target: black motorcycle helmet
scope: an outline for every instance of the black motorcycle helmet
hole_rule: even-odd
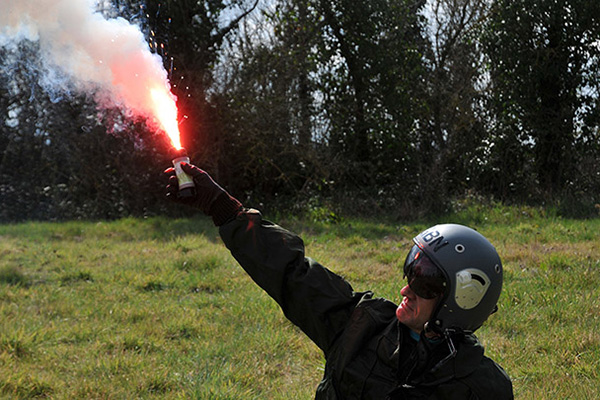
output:
[[[440,300],[428,324],[428,328],[441,333],[451,331],[475,332],[489,316],[497,310],[497,302],[501,293],[503,276],[501,260],[494,247],[483,235],[468,227],[455,224],[443,224],[434,226],[422,232],[413,239],[415,244],[407,256],[404,267],[404,273],[411,288],[418,295],[425,298],[434,298],[441,295]]]

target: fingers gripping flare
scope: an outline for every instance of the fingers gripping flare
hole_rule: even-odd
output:
[[[185,204],[200,209],[207,215],[212,216],[215,225],[219,226],[233,218],[242,207],[242,205],[238,200],[234,198],[211,178],[209,174],[197,167],[186,162],[180,162],[179,164],[183,172],[192,178],[195,190],[192,196],[181,196],[182,188],[177,176],[176,168],[170,167],[163,172],[168,176],[168,184],[166,188],[166,197],[174,201]]]

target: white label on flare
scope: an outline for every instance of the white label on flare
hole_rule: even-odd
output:
[[[172,161],[175,169],[178,180],[179,188],[181,190],[190,187],[194,187],[193,179],[189,175],[185,173],[181,167],[182,162],[190,163],[189,157],[178,157]]]

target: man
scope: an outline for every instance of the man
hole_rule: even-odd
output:
[[[496,250],[483,236],[471,229],[458,225],[437,225],[418,235],[405,261],[403,272],[409,283],[399,292],[404,298],[399,306],[388,300],[374,297],[372,292],[355,292],[345,280],[304,255],[303,241],[296,235],[263,219],[259,211],[243,208],[241,203],[216,184],[208,174],[195,166],[183,163],[181,168],[194,179],[196,194],[188,198],[179,195],[177,179],[172,168],[165,171],[169,178],[167,197],[200,209],[212,218],[225,244],[242,267],[280,306],[287,318],[301,329],[324,353],[326,360],[324,377],[317,389],[316,399],[513,399],[512,384],[503,369],[484,355],[484,349],[473,334],[496,308],[502,285],[502,266]]]

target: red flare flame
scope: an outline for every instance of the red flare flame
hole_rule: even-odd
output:
[[[152,110],[154,115],[162,128],[168,135],[174,148],[178,150],[182,148],[180,137],[180,133],[178,125],[178,113],[176,105],[176,97],[165,87],[158,86],[150,89],[150,93],[152,100]]]

